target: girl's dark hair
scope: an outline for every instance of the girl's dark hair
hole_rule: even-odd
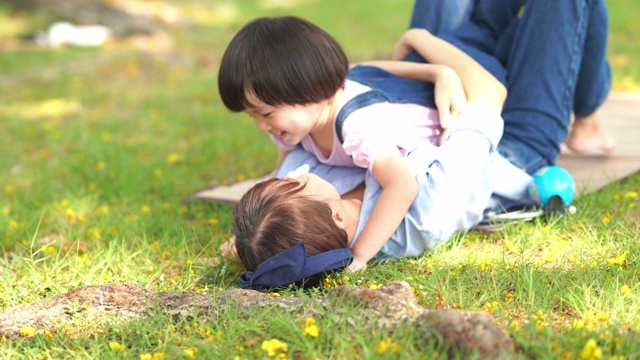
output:
[[[340,248],[346,248],[348,244],[347,234],[334,223],[330,206],[323,202],[299,194],[305,185],[291,179],[271,179],[257,184],[248,191],[235,206],[233,210],[233,229],[236,240],[236,247],[238,255],[247,271],[253,271],[257,265],[274,256],[304,241],[309,256]]]
[[[259,18],[245,25],[234,37],[224,53],[218,75],[218,86],[220,95],[225,106],[232,111],[237,112],[242,111],[251,105],[246,98],[247,92],[251,92],[264,103],[272,106],[279,105],[300,105],[319,102],[332,97],[344,82],[349,68],[348,59],[340,45],[325,31],[308,21],[297,17],[285,16],[270,18]]]

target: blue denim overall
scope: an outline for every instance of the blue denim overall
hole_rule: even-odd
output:
[[[384,102],[406,104],[415,104],[435,109],[434,94],[434,85],[431,83],[401,78],[395,75],[377,67],[360,65],[355,67],[348,73],[347,78],[371,88],[371,90],[358,95],[346,103],[339,112],[336,118],[335,126],[337,135],[341,143],[344,142],[342,134],[342,126],[347,117],[355,110],[371,105]]]

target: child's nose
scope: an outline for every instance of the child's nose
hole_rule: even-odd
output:
[[[268,132],[270,129],[271,131],[271,126],[265,121],[264,120],[256,119],[256,122],[259,128],[263,131]]]

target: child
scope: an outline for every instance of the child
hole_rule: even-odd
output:
[[[337,42],[321,29],[305,20],[291,17],[257,19],[244,27],[234,38],[223,56],[219,76],[219,89],[223,103],[233,111],[244,111],[251,115],[262,130],[267,131],[280,147],[278,167],[286,155],[299,144],[324,164],[367,168],[383,189],[365,227],[352,245],[353,261],[351,270],[364,269],[368,261],[373,258],[401,224],[418,191],[416,176],[406,163],[405,156],[427,142],[433,145],[438,143],[443,127],[450,127],[451,121],[441,123],[433,100],[434,96],[441,114],[456,115],[465,99],[460,81],[455,72],[446,66],[414,63],[384,62],[374,64],[397,74],[415,80],[403,80],[377,68],[356,67],[347,75],[349,67],[346,57]],[[490,75],[482,67],[458,51],[462,60],[454,60],[466,66],[470,61],[476,65],[466,69],[470,81]],[[369,105],[350,101],[365,101],[359,95],[368,93],[371,88],[382,94],[383,100]],[[342,111],[346,111],[345,121],[336,123]],[[424,81],[435,82],[435,89],[429,87]],[[504,89],[498,82],[495,89],[504,93]]]

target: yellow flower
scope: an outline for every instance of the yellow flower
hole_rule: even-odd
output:
[[[279,340],[274,338],[269,340],[264,340],[261,346],[261,349],[267,352],[268,356],[270,357],[274,356],[278,353],[286,353],[288,350],[288,345],[285,343]]]
[[[109,214],[110,210],[110,209],[108,205],[99,205],[94,212],[97,215],[104,215]]]
[[[208,225],[214,226],[218,224],[218,220],[214,218],[210,218],[212,219],[209,219],[207,223],[208,223]]]
[[[606,224],[607,223],[609,222],[611,218],[611,214],[608,212],[606,212],[603,217],[602,220],[602,222]]]
[[[100,135],[101,140],[104,142],[110,142],[112,138],[112,137],[111,133],[107,132],[108,131],[103,131]]]
[[[186,348],[188,349],[183,349],[183,351],[188,357],[193,358],[195,357],[198,351],[198,349],[196,348]]]
[[[622,265],[627,263],[627,259],[626,258],[627,252],[625,252],[623,253],[616,256],[617,257],[607,259],[608,266],[609,265]]]
[[[487,302],[483,307],[483,311],[495,315],[498,310],[500,309],[500,304],[496,301],[492,301],[494,302]]]
[[[310,317],[306,319],[306,320],[304,328],[303,333],[306,336],[315,338],[318,337],[319,333],[319,329],[314,319]]]
[[[102,238],[102,229],[94,226],[95,227],[90,227],[87,231],[87,237],[92,240],[97,240],[101,238]]]
[[[0,339],[0,344],[6,344],[7,342],[7,340],[6,336],[2,336]]]
[[[64,199],[59,202],[55,202],[54,205],[55,208],[59,210],[60,210],[67,207],[69,203],[67,199]]]
[[[623,296],[626,296],[630,294],[631,292],[631,288],[627,285],[623,285],[621,288],[621,292]]]
[[[628,191],[624,196],[625,198],[630,199],[636,199],[638,196],[638,192],[634,191]]]
[[[199,333],[202,338],[206,338],[210,336],[211,336],[211,329],[208,327],[199,327],[198,330]]]
[[[75,211],[71,208],[67,208],[65,212],[65,217],[71,220],[73,220],[76,216]]]
[[[22,327],[19,332],[22,337],[29,337],[35,335],[37,331],[34,327],[30,326],[27,325],[27,326]]]
[[[123,345],[118,342],[109,342],[108,344],[110,349],[113,351],[117,352],[121,352],[125,349]]]
[[[602,350],[598,345],[595,339],[591,338],[587,342],[583,348],[580,355],[582,360],[583,359],[588,360],[598,359],[602,357]]]
[[[152,210],[151,209],[148,205],[143,204],[141,207],[141,212],[144,213],[148,213]]]
[[[166,161],[171,164],[175,164],[182,161],[182,158],[180,154],[174,153],[170,153],[172,154],[167,155]]]
[[[536,321],[536,327],[539,331],[540,330],[548,326],[549,322],[546,320],[545,315],[542,311],[543,310],[539,310],[536,314],[530,316]]]
[[[397,352],[398,348],[398,345],[392,341],[390,337],[388,337],[384,340],[380,341],[377,348],[377,351],[379,354],[383,354],[389,351],[393,353]]]
[[[516,319],[515,319],[511,322],[511,326],[514,332],[517,332],[521,330],[521,326],[520,322]]]
[[[595,317],[596,320],[602,322],[607,321],[609,318],[608,314],[607,314],[603,312],[599,312]]]

